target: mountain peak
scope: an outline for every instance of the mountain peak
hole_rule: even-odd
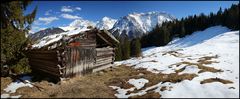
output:
[[[66,31],[69,31],[79,28],[81,29],[86,28],[89,26],[93,26],[94,28],[95,24],[95,23],[91,21],[87,20],[85,20],[81,18],[82,19],[77,19],[70,23],[69,26],[61,27],[60,28]]]
[[[107,29],[107,30],[111,29],[117,20],[115,19],[110,18],[105,16],[105,17],[102,18],[102,20],[98,21],[96,25],[97,28],[100,29]]]
[[[134,12],[130,14],[129,14],[126,16],[120,18],[115,24],[111,30],[112,34],[116,36],[120,36],[125,34],[132,38],[140,37],[145,34],[152,30],[157,24],[161,24],[166,21],[171,21],[175,19],[174,17],[169,14],[168,14],[164,12],[152,11],[153,12],[139,13]]]

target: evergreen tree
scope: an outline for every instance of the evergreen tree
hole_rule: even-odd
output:
[[[7,65],[9,66],[18,73],[27,71],[29,69],[26,69],[28,65],[27,60],[24,55],[23,50],[26,46],[28,42],[27,43],[28,39],[26,37],[30,28],[31,24],[34,20],[37,9],[37,7],[34,9],[32,13],[25,15],[24,14],[24,10],[25,12],[26,8],[31,2],[27,0],[28,1],[14,1],[1,3],[1,68],[3,65]]]
[[[185,36],[185,29],[183,21],[181,24],[181,29],[179,37],[181,38]]]
[[[134,57],[140,57],[141,55],[141,46],[140,39],[138,38],[134,39],[131,41],[131,56]]]
[[[170,40],[170,33],[168,28],[166,27],[168,26],[164,26],[162,27],[163,29],[163,45],[169,44],[168,43]]]
[[[221,6],[218,12],[217,11],[216,20],[216,25],[219,25],[224,22],[221,21],[223,21],[222,18],[222,14],[223,14]]]
[[[205,15],[202,13],[199,15],[189,16],[180,20],[175,20],[167,22],[164,22],[161,27],[158,25],[156,25],[156,27],[146,35],[141,38],[142,47],[157,46],[163,46],[170,42],[173,37],[184,37],[185,35],[189,35],[196,31],[200,31],[205,29],[211,26],[220,25],[226,26],[231,29],[234,30],[239,30],[239,4],[233,4],[230,9],[225,9],[223,12],[221,7],[218,12],[214,14],[214,13],[211,12],[209,15]]]
[[[115,50],[115,60],[117,61],[121,61],[122,59],[122,53],[121,44],[118,44]],[[118,40],[119,40],[119,39],[118,38]]]
[[[123,44],[121,45],[122,55],[122,59],[125,60],[130,58],[130,42],[128,38],[129,37],[125,37],[123,40]]]

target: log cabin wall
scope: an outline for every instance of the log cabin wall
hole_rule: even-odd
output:
[[[38,51],[30,51],[28,54],[29,59],[29,63],[31,67],[34,72],[41,72],[41,73],[43,72],[50,75],[54,77],[60,77],[62,76],[62,72],[60,71],[64,68],[60,68],[61,59],[57,57],[60,57],[59,51],[55,50],[49,51],[44,51],[40,50]]]
[[[96,33],[94,32],[87,32],[85,36],[78,37],[81,35],[78,35],[74,36],[71,38],[75,38],[74,41],[69,44],[64,48],[64,52],[66,52],[66,54],[64,56],[65,62],[63,63],[67,63],[62,67],[66,67],[64,71],[64,76],[62,77],[72,77],[78,75],[82,75],[93,72],[92,71],[92,68],[94,65],[96,58]]]
[[[89,73],[91,73],[95,62],[96,52],[94,47],[67,47],[66,50],[66,56],[65,54],[66,60],[66,68],[64,73],[64,77],[72,77],[78,75],[83,75]]]
[[[94,66],[93,71],[94,72],[110,67],[113,65],[114,59],[115,58],[114,55],[115,55],[114,52],[114,48],[108,47],[104,47],[102,48],[96,48],[97,57],[96,58],[96,62]]]

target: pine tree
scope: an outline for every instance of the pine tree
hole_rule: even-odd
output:
[[[222,18],[222,14],[223,14],[221,6],[218,12],[217,11],[216,20],[216,25],[219,25],[223,23],[222,20],[223,22]]]
[[[183,21],[181,24],[181,29],[179,37],[181,38],[185,36],[185,27]]]
[[[131,56],[134,57],[140,57],[141,55],[141,46],[140,39],[138,38],[134,39],[131,41]]]
[[[167,44],[173,37],[183,37],[187,35],[189,35],[196,31],[203,30],[211,26],[220,25],[226,26],[231,29],[234,30],[239,30],[239,4],[233,4],[230,9],[225,9],[223,12],[221,7],[218,12],[214,14],[214,13],[211,12],[210,15],[205,15],[202,13],[199,15],[189,16],[180,20],[175,20],[168,22],[164,22],[161,27],[157,25],[153,30],[149,32],[149,34],[144,36],[141,38],[141,42],[143,47],[156,46],[163,46]]]
[[[27,0],[28,1],[14,1],[1,3],[1,68],[3,65],[7,65],[17,72],[25,72],[28,64],[27,65],[27,60],[24,55],[23,50],[26,46],[28,42],[27,43],[28,39],[26,37],[27,34],[31,26],[31,24],[34,20],[37,9],[37,7],[34,9],[32,13],[25,15],[24,14],[24,10],[25,12],[26,8],[31,2]]]
[[[130,42],[128,38],[129,37],[125,37],[123,41],[123,44],[121,45],[122,55],[122,59],[125,60],[130,58]]]
[[[118,44],[115,50],[115,60],[117,61],[121,61],[122,59],[122,53],[121,44]],[[118,40],[119,40],[119,39],[118,38]]]

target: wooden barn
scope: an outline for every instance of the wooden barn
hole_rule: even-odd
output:
[[[38,72],[57,78],[67,78],[72,77],[78,75],[83,75],[89,73],[95,72],[112,66],[114,61],[115,53],[114,55],[114,50],[116,46],[119,42],[113,35],[106,30],[100,30],[93,28],[95,29],[89,29],[85,31],[75,31],[74,35],[68,35],[68,33],[65,34],[67,35],[60,35],[56,36],[57,40],[53,40],[49,43],[50,40],[46,40],[45,42],[41,42],[38,44],[42,43],[46,45],[39,47],[31,48],[28,53],[29,63],[31,67],[34,72]]]

